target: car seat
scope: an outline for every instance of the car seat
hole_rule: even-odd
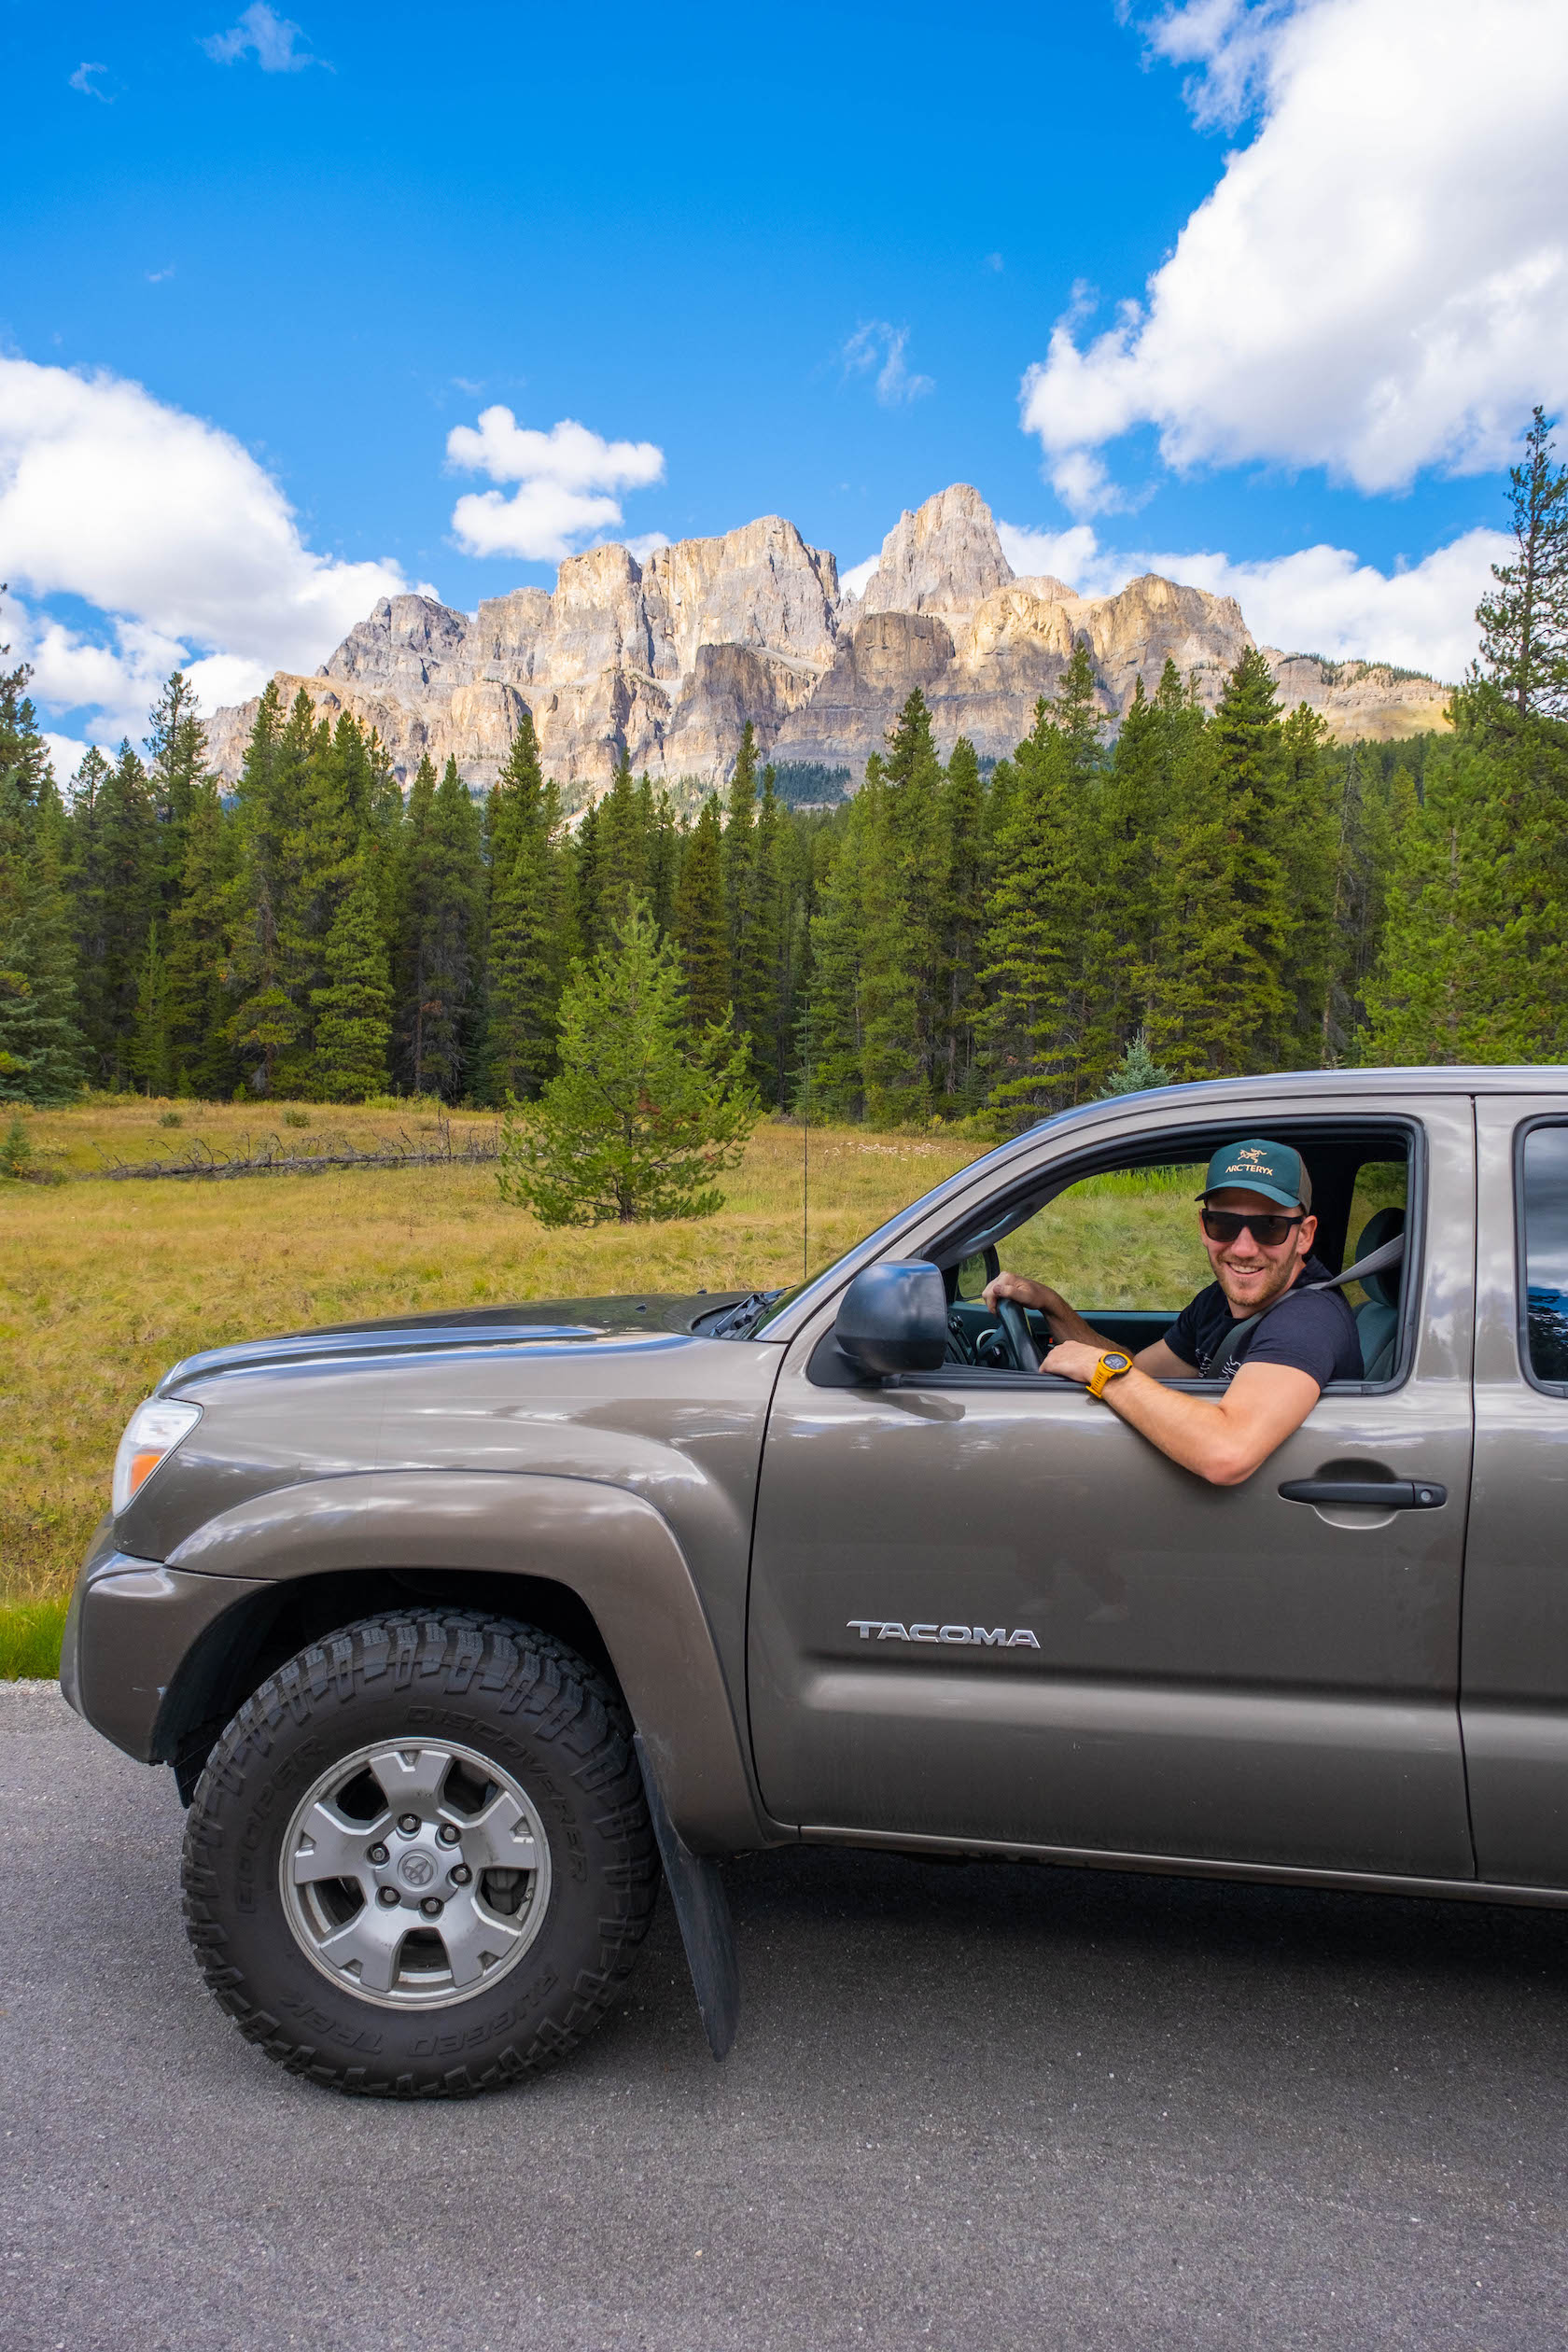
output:
[[[1397,1347],[1400,1299],[1404,1261],[1360,1278],[1366,1300],[1355,1312],[1365,1380],[1388,1380],[1393,1375]],[[1376,1212],[1364,1228],[1351,1257],[1352,1265],[1393,1240],[1405,1231],[1406,1212],[1403,1207],[1390,1206]]]

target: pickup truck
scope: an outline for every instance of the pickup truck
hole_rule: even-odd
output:
[[[1072,1109],[967,1166],[794,1291],[535,1303],[308,1331],[189,1357],[133,1415],[68,1618],[61,1681],[69,1702],[129,1755],[172,1765],[189,1810],[182,1874],[189,1933],[211,1990],[245,2035],[287,2066],[344,2090],[403,2096],[462,2093],[518,2078],[568,2052],[611,2005],[667,1883],[716,2055],[735,2035],[739,1978],[718,1862],[789,1841],[1568,1905],[1568,1070],[1424,1069],[1296,1074],[1167,1088]],[[1118,1346],[1157,1337],[1208,1277],[1192,1205],[1211,1151],[1260,1133],[1297,1146],[1313,1179],[1319,1256],[1335,1270],[1381,1247],[1385,1267],[1351,1290],[1365,1377],[1325,1389],[1307,1421],[1244,1485],[1214,1487],[1178,1468],[1080,1387],[1039,1373],[1039,1323],[981,1296],[999,1263],[1051,1279]]]

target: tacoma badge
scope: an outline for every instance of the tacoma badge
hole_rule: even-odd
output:
[[[874,1632],[878,1640],[967,1645],[1041,1648],[1036,1635],[1029,1629],[987,1628],[959,1624],[913,1623],[907,1627],[896,1621],[868,1620],[847,1620],[846,1629],[858,1631],[862,1640],[870,1639]]]

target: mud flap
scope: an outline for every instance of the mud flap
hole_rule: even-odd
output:
[[[633,1737],[642,1773],[650,1812],[709,2047],[716,2061],[723,2061],[733,2046],[738,2023],[739,1998],[738,1967],[730,1911],[716,1863],[690,1852],[671,1821],[651,1761],[640,1733]]]

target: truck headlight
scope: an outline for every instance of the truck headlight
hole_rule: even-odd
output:
[[[113,1470],[112,1512],[118,1518],[166,1456],[174,1450],[202,1418],[202,1408],[193,1404],[153,1397],[139,1406],[131,1418],[119,1446]]]

